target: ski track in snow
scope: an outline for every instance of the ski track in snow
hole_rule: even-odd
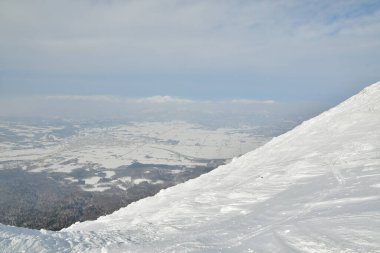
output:
[[[287,133],[274,139],[265,145],[209,173],[187,182],[162,191],[155,196],[143,199],[98,220],[79,223],[59,232],[39,231],[0,225],[0,252],[180,252],[364,252],[380,252],[380,81],[332,109],[304,123]]]

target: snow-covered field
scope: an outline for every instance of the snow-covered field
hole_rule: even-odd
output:
[[[104,173],[94,175],[90,173],[84,180],[85,184],[93,187],[83,187],[87,191],[101,191],[109,188],[102,183],[101,178],[108,179],[112,178],[116,180],[114,171],[122,166],[127,166],[134,163],[187,166],[198,166],[207,164],[209,160],[220,159],[228,159],[245,153],[265,143],[269,138],[255,134],[255,129],[251,128],[229,129],[224,128],[214,129],[208,129],[199,125],[183,122],[174,121],[172,122],[156,122],[134,123],[105,127],[98,127],[86,128],[74,127],[75,133],[65,136],[58,136],[55,131],[64,131],[66,127],[48,126],[33,126],[25,124],[16,124],[12,122],[4,122],[0,124],[0,134],[7,139],[0,142],[0,169],[6,169],[21,168],[30,172],[47,172],[70,173],[77,169],[88,168]],[[71,175],[67,175],[67,181],[74,182]]]
[[[223,159],[238,156],[264,142],[267,138],[253,135],[254,129],[221,129],[212,130],[188,123],[172,121],[167,123],[159,122],[139,123],[103,128],[85,128],[69,138],[58,138],[48,132],[56,129],[49,127],[36,129],[36,127],[25,125],[16,125],[1,123],[0,130],[12,132],[16,138],[23,138],[23,142],[18,141],[14,142],[4,141],[0,143],[1,154],[0,161],[8,161],[41,160],[41,167],[45,170],[55,171],[64,170],[71,170],[70,166],[59,166],[59,168],[52,167],[49,158],[64,162],[74,157],[78,158],[81,164],[94,163],[110,169],[123,165],[129,165],[135,160],[144,163],[176,164],[193,163],[186,157],[192,157],[208,159]],[[37,133],[46,132],[46,134],[38,139],[32,139]],[[171,150],[174,146],[176,150]]]
[[[59,232],[39,231],[0,225],[0,251],[5,252],[224,252],[380,252],[380,82],[367,88],[360,93],[332,109],[302,124],[293,130],[271,141],[265,145],[201,177],[162,191],[155,196],[138,201],[110,215],[91,221],[81,223]]]

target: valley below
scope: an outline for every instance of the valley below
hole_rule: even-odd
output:
[[[258,128],[251,127],[233,128],[209,128],[199,125],[183,122],[147,122],[120,124],[88,123],[75,124],[71,122],[55,121],[35,122],[1,121],[0,129],[0,223],[16,226],[38,229],[59,230],[75,223],[94,219],[112,212],[140,199],[154,195],[159,191],[197,177],[212,170],[236,157],[260,146],[272,137],[269,135],[263,135]]]

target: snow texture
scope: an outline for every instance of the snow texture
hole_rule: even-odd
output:
[[[0,140],[2,136],[13,135],[6,141],[0,141],[0,170],[5,169],[14,169],[23,168],[29,172],[42,173],[69,173],[86,168],[92,169],[81,188],[85,191],[101,191],[109,189],[109,180],[103,181],[99,174],[94,174],[93,171],[104,172],[103,178],[114,179],[110,185],[120,186],[116,173],[122,166],[128,166],[134,163],[164,165],[183,167],[205,166],[212,160],[226,160],[245,153],[259,146],[268,141],[269,137],[257,135],[254,128],[243,127],[239,128],[228,128],[208,129],[199,125],[178,121],[169,122],[148,122],[132,123],[107,127],[77,128],[78,133],[57,139],[53,134],[55,130],[60,130],[60,128],[50,126],[38,127],[13,123],[0,123]],[[69,175],[66,179],[71,182],[75,182]]]
[[[0,252],[7,252],[277,252],[380,252],[380,81],[334,108],[304,123],[287,133],[274,139],[265,145],[201,177],[162,191],[155,196],[143,199],[98,220],[79,223],[59,232],[39,231],[0,225]]]

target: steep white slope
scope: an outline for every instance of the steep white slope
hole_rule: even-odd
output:
[[[160,192],[155,196],[136,202],[108,216],[102,217],[97,220],[81,223],[59,232],[36,231],[0,225],[0,252],[18,252],[23,250],[30,252],[212,252],[380,252],[380,82],[370,86],[338,106],[302,124],[293,130],[273,140],[262,147],[239,158],[203,176]]]

